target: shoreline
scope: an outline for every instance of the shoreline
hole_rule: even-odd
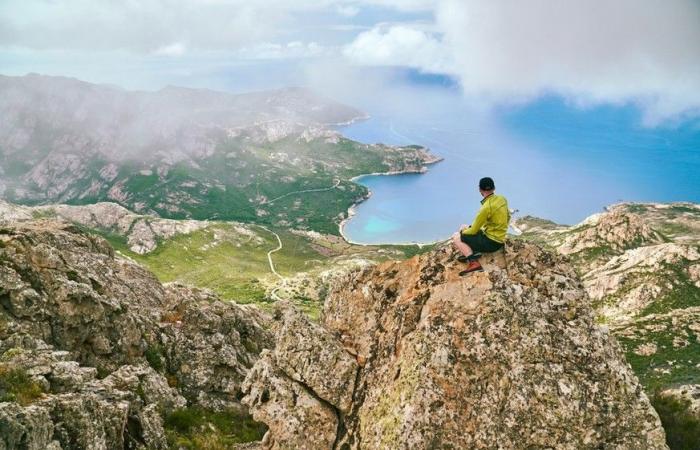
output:
[[[367,243],[363,243],[350,240],[343,230],[345,226],[357,212],[357,207],[362,203],[370,199],[373,193],[368,188],[368,194],[355,202],[348,208],[347,215],[339,224],[339,233],[343,240],[349,244],[363,246],[375,246],[388,245],[405,246],[414,245],[420,247],[440,243],[446,241],[444,239],[427,242],[384,243],[375,244]],[[390,176],[414,174],[424,174],[429,170],[428,166],[444,161],[444,158],[433,154],[434,158],[423,163],[420,169],[413,169],[398,171],[377,172],[358,175],[349,180],[358,184],[359,179],[370,176]]]
[[[372,117],[368,114],[363,114],[363,115],[355,117],[351,119],[344,122],[338,122],[326,124],[324,125],[331,128],[341,128],[346,127],[353,124],[357,122],[369,120]]]

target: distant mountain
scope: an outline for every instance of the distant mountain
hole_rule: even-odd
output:
[[[348,180],[352,177],[366,172],[418,171],[437,159],[419,147],[395,147],[361,144],[344,138],[328,126],[364,118],[364,113],[301,88],[292,88],[238,95],[208,90],[168,87],[156,92],[128,91],[110,86],[96,85],[69,78],[29,75],[22,77],[0,76],[0,197],[22,204],[116,202],[140,213],[155,214],[171,218],[217,218],[260,222],[337,232],[336,225],[343,218],[348,207],[368,194],[366,189]],[[299,198],[292,192],[332,188]]]
[[[0,142],[6,155],[33,149],[31,156],[38,157],[45,153],[69,153],[78,150],[86,154],[97,153],[112,161],[128,159],[146,160],[159,159],[166,155],[179,159],[202,156],[209,148],[205,144],[213,130],[244,128],[267,122],[284,121],[301,126],[338,124],[364,117],[362,112],[315,94],[304,88],[290,88],[237,95],[223,92],[169,86],[156,92],[130,91],[111,86],[91,84],[77,79],[30,74],[23,77],[0,76],[0,113],[3,119],[0,125]],[[25,161],[26,164],[36,163],[37,159]]]

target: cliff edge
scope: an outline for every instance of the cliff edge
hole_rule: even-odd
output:
[[[596,323],[580,280],[566,259],[528,243],[513,240],[505,251],[481,258],[486,271],[459,278],[460,265],[451,249],[444,248],[401,262],[389,262],[348,275],[326,298],[321,325],[312,323],[289,306],[279,306],[273,327],[276,337],[275,350],[264,350],[242,386],[254,418],[268,424],[269,430],[260,447],[278,449],[555,448],[665,449],[665,436],[659,420],[615,340]]]

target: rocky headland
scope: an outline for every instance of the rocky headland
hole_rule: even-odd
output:
[[[116,203],[138,213],[173,219],[217,219],[259,223],[338,234],[337,226],[352,204],[366,195],[366,189],[350,180],[362,173],[420,171],[438,158],[423,147],[365,144],[344,138],[334,126],[367,117],[364,113],[299,87],[244,94],[235,94],[198,89],[170,87],[154,92],[130,91],[111,86],[93,84],[74,79],[31,74],[23,77],[0,77],[0,197],[23,205]],[[291,195],[311,190],[318,192],[312,196]]]

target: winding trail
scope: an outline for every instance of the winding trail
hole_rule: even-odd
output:
[[[267,252],[267,256],[270,269],[272,273],[280,279],[281,285],[274,288],[271,292],[271,296],[275,301],[284,300],[277,295],[277,291],[283,287],[285,287],[287,282],[286,278],[279,274],[276,270],[273,262],[272,255],[274,253],[280,251],[283,247],[282,241],[277,233],[262,225],[256,225],[259,227],[274,235],[278,243],[277,247]]]
[[[260,228],[263,229],[273,235],[274,235],[278,243],[277,247],[267,252],[268,263],[271,271],[281,282],[281,284],[273,289],[270,294],[273,300],[277,301],[280,300],[284,300],[276,293],[282,288],[286,287],[287,279],[276,271],[272,257],[272,254],[281,250],[283,246],[280,236],[275,232],[268,228],[262,225],[256,225]],[[285,197],[298,194],[328,191],[337,188],[340,184],[341,180],[336,178],[334,185],[326,188],[320,188],[303,190],[290,192],[268,201],[262,202],[261,205],[270,204]]]
[[[330,187],[324,188],[320,188],[303,190],[290,192],[275,198],[271,200],[265,201],[260,203],[261,205],[270,204],[285,197],[302,193],[319,192],[329,191],[338,187],[341,181],[340,179],[336,179],[334,185]]]

